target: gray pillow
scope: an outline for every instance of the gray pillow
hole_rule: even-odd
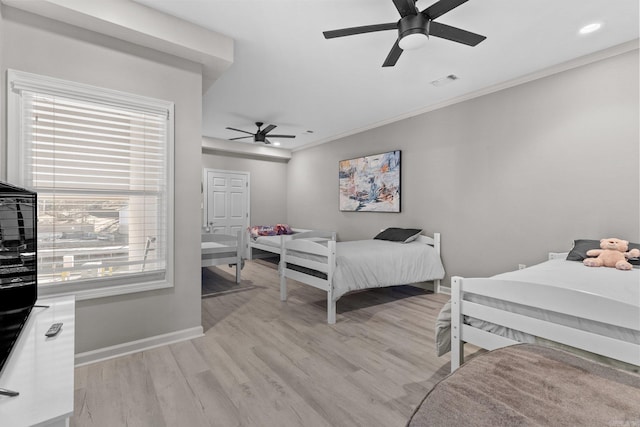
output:
[[[422,230],[423,229],[411,229],[397,228],[391,227],[386,229],[374,237],[374,239],[392,241],[406,243],[410,242],[414,240],[418,237]]]
[[[586,252],[592,249],[600,249],[600,240],[579,239],[574,241],[574,245],[572,249],[567,256],[566,260],[575,261],[582,261],[587,258]]]

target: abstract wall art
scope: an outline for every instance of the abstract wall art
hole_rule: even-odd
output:
[[[339,161],[339,201],[340,211],[352,212],[357,211],[392,212],[400,212],[400,150],[346,160]]]

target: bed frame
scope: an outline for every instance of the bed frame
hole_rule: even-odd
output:
[[[463,278],[455,275],[452,279],[451,298],[451,372],[455,371],[464,361],[463,346],[465,342],[490,350],[519,343],[463,323],[463,316],[466,315],[510,328],[535,336],[635,365],[640,365],[640,345],[620,339],[613,338],[535,318],[464,300],[462,295],[469,293],[490,297],[498,300],[570,315],[580,318],[640,332],[640,308],[637,302],[623,302],[607,299],[591,293],[532,283],[488,278]],[[566,257],[566,254],[551,253],[549,259]]]
[[[272,255],[261,254],[263,255],[254,255],[253,249],[259,249],[259,250],[279,255],[281,254],[281,250],[282,244],[284,240],[288,240],[290,235],[280,235],[280,244],[277,246],[264,244],[253,240],[250,235],[249,231],[245,232],[246,238],[247,243],[248,241],[248,250],[247,259],[251,260],[255,258],[264,258]],[[312,230],[293,228],[292,227],[292,231],[297,234],[298,233],[307,232]]]
[[[241,279],[241,272],[243,265],[243,258],[244,244],[243,239],[244,233],[239,231],[234,235],[203,233],[201,236],[201,267],[207,267],[227,264],[236,266],[236,283],[240,283]]]
[[[279,267],[280,277],[280,301],[287,301],[287,288],[286,279],[290,278],[297,281],[317,288],[327,292],[327,323],[336,324],[336,302],[334,294],[333,274],[336,268],[336,232],[312,231],[293,235],[290,240],[282,242],[281,251],[281,259]],[[440,257],[440,233],[434,233],[433,237],[421,235],[415,241],[433,246]],[[326,278],[316,276],[286,267],[289,263],[316,272],[322,273]],[[293,250],[323,257],[326,261],[316,261],[298,257]],[[327,239],[327,247],[310,239]],[[440,279],[434,281],[436,294],[440,292]]]

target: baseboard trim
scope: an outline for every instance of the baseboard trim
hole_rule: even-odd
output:
[[[451,288],[449,287],[441,286],[440,291],[440,293],[451,295]]]
[[[114,358],[123,356],[158,347],[200,337],[204,335],[202,326],[191,328],[129,342],[86,352],[75,354],[75,366],[77,367],[95,363]]]

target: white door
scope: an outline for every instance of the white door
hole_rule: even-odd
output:
[[[221,234],[230,234],[234,235],[239,231],[244,231],[249,224],[249,172],[239,172],[205,169],[206,185],[205,199],[206,207],[206,225],[212,233]]]

